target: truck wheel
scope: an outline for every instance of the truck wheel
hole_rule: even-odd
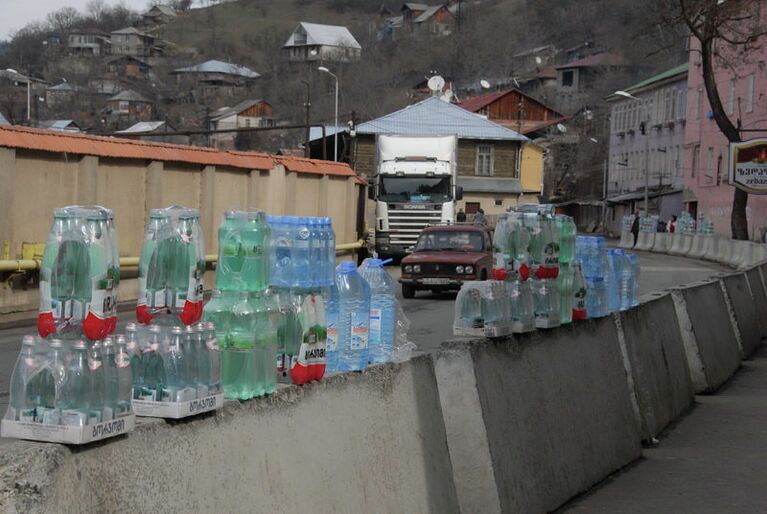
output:
[[[411,299],[415,297],[415,293],[416,291],[414,287],[412,286],[406,285],[402,285],[402,293],[403,297],[407,299]]]

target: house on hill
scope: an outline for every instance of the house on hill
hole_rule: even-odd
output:
[[[38,127],[49,130],[68,132],[82,132],[79,126],[74,120],[68,119],[63,119],[59,120],[43,120],[38,122]]]
[[[134,27],[129,27],[111,32],[110,36],[111,46],[111,53],[117,55],[128,55],[139,58],[146,58],[151,56],[157,52],[155,45],[155,37],[141,31]]]
[[[86,91],[79,86],[68,82],[62,82],[62,83],[46,88],[45,97],[46,106],[50,109],[56,109],[60,107],[64,107],[71,106],[79,93],[83,93]]]
[[[106,54],[110,52],[111,43],[109,34],[98,29],[92,28],[77,30],[69,33],[67,37],[67,45],[68,51],[71,55],[80,56],[96,56]]]
[[[108,78],[124,78],[138,80],[145,80],[149,78],[152,66],[146,62],[136,57],[129,55],[115,57],[108,61],[106,65]]]
[[[468,98],[458,103],[460,107],[481,115],[494,122],[503,125],[529,137],[539,136],[546,128],[561,122],[567,118],[563,114],[546,105],[518,89],[515,88],[496,92]]]
[[[430,5],[421,3],[407,2],[402,5],[399,15],[381,19],[379,14],[379,24],[378,35],[379,39],[396,39],[398,33],[404,31],[409,34],[430,35],[448,35],[453,32],[456,24],[456,6],[445,4]]]
[[[125,90],[107,99],[103,112],[106,116],[107,124],[114,127],[120,128],[129,126],[139,121],[150,121],[154,116],[154,106],[153,102],[135,91],[131,90]]]
[[[141,15],[141,24],[147,26],[154,26],[167,24],[176,19],[177,15],[176,11],[170,5],[159,4],[152,7],[147,11]]]
[[[204,103],[208,105],[213,104],[217,101],[230,101],[232,97],[241,96],[251,86],[254,80],[258,79],[261,75],[248,67],[232,63],[228,63],[217,60],[209,60],[202,63],[187,67],[177,69],[171,72],[176,78],[179,91],[192,91],[192,96],[191,100]]]
[[[241,128],[273,127],[275,123],[272,106],[262,98],[243,101],[232,107],[223,107],[214,112],[210,119],[209,128],[213,131]],[[211,145],[219,149],[229,150],[235,148],[236,132],[210,134]]]
[[[420,35],[429,35],[440,36],[449,35],[453,32],[456,21],[454,14],[450,10],[447,5],[442,4],[430,6],[412,21],[413,32]]]
[[[559,108],[567,112],[572,112],[583,106],[584,99],[593,89],[600,76],[605,73],[621,71],[629,66],[624,58],[618,55],[607,53],[597,53],[556,67],[557,73],[557,103]]]
[[[289,60],[294,62],[331,61],[349,62],[359,60],[361,56],[361,46],[346,27],[301,22],[294,30],[283,47],[284,51],[287,55]]]
[[[356,125],[352,146],[352,165],[358,172],[372,178],[376,172],[376,136],[380,134],[415,135],[458,135],[457,161],[458,183],[464,190],[464,198],[458,205],[470,214],[481,208],[489,215],[499,214],[520,203],[537,203],[542,183],[540,172],[531,167],[522,168],[523,150],[530,140],[525,136],[460,107],[446,102],[436,97],[432,97],[376,119]]]

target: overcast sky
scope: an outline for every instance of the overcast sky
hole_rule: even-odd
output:
[[[0,0],[0,39],[8,39],[12,33],[30,22],[38,20],[42,21],[48,13],[66,6],[74,7],[79,11],[83,12],[89,0]],[[148,3],[148,0],[126,0],[125,4],[136,10],[143,10]],[[112,5],[118,3],[118,0],[105,0],[105,4]]]

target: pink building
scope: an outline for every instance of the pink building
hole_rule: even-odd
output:
[[[695,49],[700,47],[699,41],[693,36],[690,43],[684,162],[684,207],[695,217],[702,216],[714,222],[716,233],[731,236],[730,221],[734,187],[728,183],[728,165],[729,147],[727,139],[720,131],[710,111],[702,76],[701,55]],[[739,118],[743,130],[764,129],[758,132],[742,132],[742,140],[767,136],[767,37],[763,36],[744,53],[740,46],[728,60],[732,68],[716,63],[716,78],[722,103],[731,120],[736,124]],[[747,213],[750,239],[760,240],[767,226],[767,195],[751,195],[748,200]],[[719,55],[723,57],[730,53],[724,41],[717,41]],[[762,26],[767,25],[767,9],[761,9]]]

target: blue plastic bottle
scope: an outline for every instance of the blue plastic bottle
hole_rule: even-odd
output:
[[[339,367],[340,371],[351,371],[362,370],[367,366],[368,358],[370,299],[370,288],[367,282],[359,274],[354,263],[350,261],[344,261],[336,267],[336,284],[339,296],[339,306],[338,325],[339,335],[338,339]]]
[[[635,254],[625,254],[630,264],[631,270],[631,277],[630,281],[631,285],[630,292],[630,306],[633,307],[639,305],[639,285],[640,267],[638,259]]]
[[[360,274],[368,283],[371,291],[370,306],[369,351],[368,359],[370,363],[384,363],[390,360],[395,335],[396,319],[396,309],[395,282],[384,267],[384,262],[380,259],[369,259],[367,268]]]
[[[312,288],[313,268],[311,261],[312,243],[311,238],[312,234],[308,218],[304,217],[297,217],[292,219],[292,236],[293,238],[291,286],[299,288]]]
[[[621,287],[622,265],[622,260],[617,250],[609,250],[607,254],[607,264],[604,277],[608,296],[608,312],[617,312],[621,306]]]
[[[336,254],[336,237],[332,225],[332,221],[330,217],[324,218],[327,234],[326,233],[327,242],[326,273],[325,284],[329,286],[333,284],[335,280]]]
[[[339,304],[339,298],[338,289],[334,284],[329,288],[325,298],[325,309],[327,329],[326,352],[326,364],[325,375],[338,372],[339,366],[338,338],[339,334],[338,326]]]

